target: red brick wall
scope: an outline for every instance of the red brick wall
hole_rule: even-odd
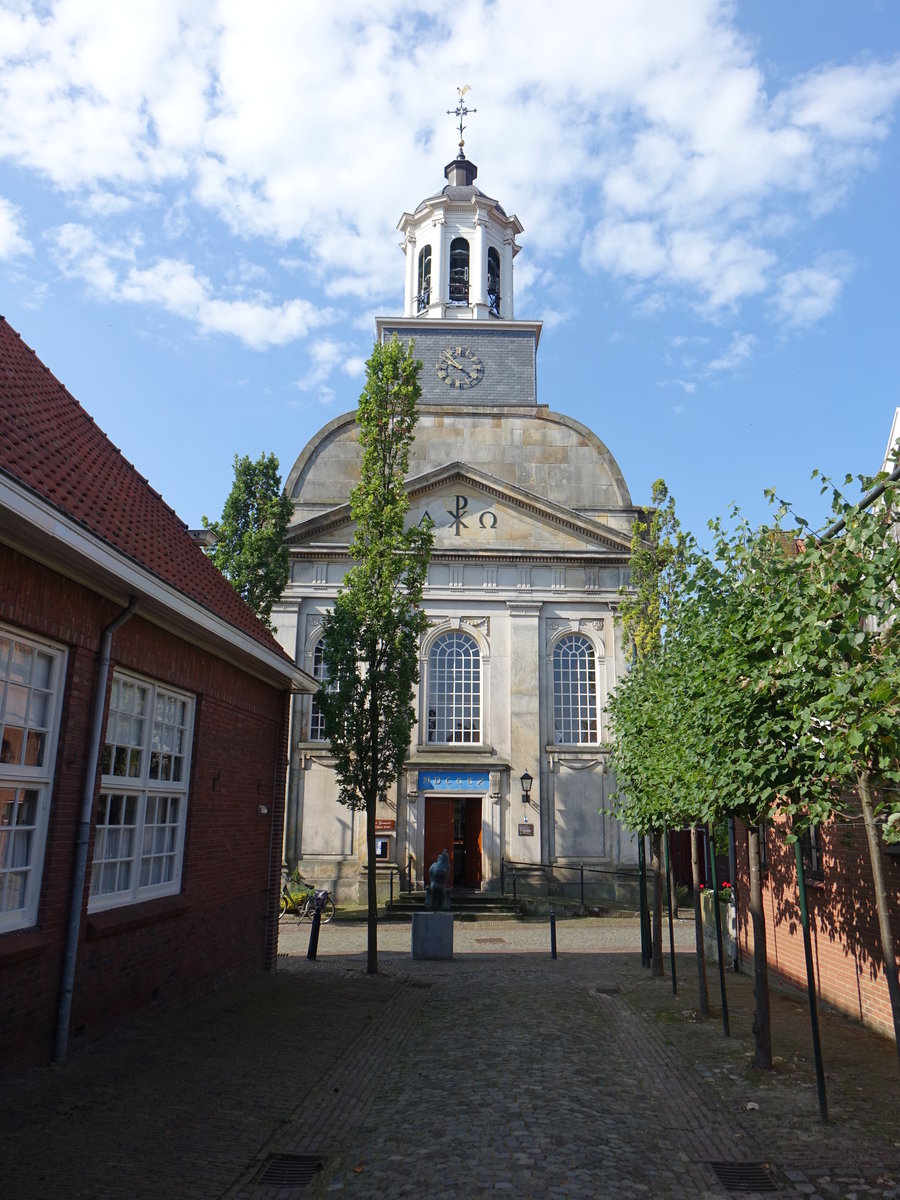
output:
[[[851,806],[852,820],[832,823],[819,829],[819,844],[822,856],[822,880],[807,880],[807,897],[816,988],[821,1000],[893,1038],[893,1026],[883,961],[866,835],[857,808]],[[784,981],[806,989],[806,967],[797,887],[794,845],[785,844],[781,828],[767,830],[768,870],[762,882],[769,970]],[[749,892],[746,838],[738,825],[738,922],[743,954],[751,956],[753,941],[746,907]],[[886,855],[886,880],[889,893],[894,941],[900,944],[900,855]]]
[[[143,1011],[179,1003],[236,976],[273,966],[283,818],[287,695],[137,616],[122,626],[113,639],[113,664],[193,693],[197,698],[181,896],[88,916],[85,893],[71,1027],[73,1044],[97,1037]],[[0,545],[0,618],[26,632],[67,644],[69,654],[37,928],[0,936],[0,1071],[13,1071],[29,1063],[49,1060],[53,1048],[71,878],[73,848],[87,765],[86,758],[101,631],[122,609],[83,587]]]

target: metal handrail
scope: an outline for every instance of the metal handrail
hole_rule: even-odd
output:
[[[580,873],[580,903],[583,908],[585,903],[584,888],[584,873],[593,874],[611,875],[617,878],[628,878],[640,880],[640,872],[637,868],[633,869],[622,868],[613,870],[598,867],[586,866],[583,862],[577,865],[563,864],[545,864],[521,863],[501,858],[500,869],[501,895],[506,895],[506,870],[512,871],[512,883],[514,910],[517,903],[517,877],[521,874],[543,874],[550,865],[554,873],[567,870]]]

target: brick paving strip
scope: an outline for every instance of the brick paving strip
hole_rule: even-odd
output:
[[[749,1147],[735,1155],[735,1129],[706,1104],[702,1087],[685,1078],[683,1065],[621,995],[602,995],[587,981],[601,977],[600,963],[582,956],[548,966],[545,958],[514,966],[508,957],[482,955],[478,960],[458,958],[449,964],[414,964],[402,974],[408,984],[270,1139],[223,1200],[295,1200],[299,1191],[254,1183],[266,1161],[273,1155],[318,1155],[327,1160],[322,1175],[301,1193],[310,1198],[344,1192],[358,1196],[418,1195],[432,1187],[460,1197],[510,1192],[521,1197],[589,1197],[611,1190],[617,1196],[725,1196],[706,1161],[758,1161]],[[528,1041],[502,1043],[502,1033],[551,1004],[550,1048],[543,1063],[528,1061]],[[360,956],[283,964],[296,970],[361,970]],[[476,941],[493,945],[504,939],[484,935]],[[604,956],[602,977],[610,978],[610,963]],[[517,1104],[516,1094],[533,1098]],[[601,1148],[590,1145],[596,1132]]]
[[[896,1111],[893,1048],[851,1024],[824,1021],[834,1068],[834,1124],[818,1126],[807,1054],[808,1030],[790,1013],[803,1007],[788,999],[780,1005],[783,1069],[760,1076],[746,1071],[751,980],[733,978],[732,1039],[723,1038],[715,1020],[692,1024],[689,973],[673,1002],[669,979],[654,981],[638,966],[636,921],[586,920],[559,924],[560,960],[550,961],[547,924],[495,922],[456,926],[456,958],[444,964],[411,961],[409,925],[379,929],[380,974],[365,975],[365,927],[333,924],[323,929],[318,963],[306,962],[309,926],[284,928],[279,973],[257,977],[73,1054],[64,1067],[36,1069],[0,1088],[0,1192],[24,1200],[215,1200],[321,1200],[330,1196],[399,1197],[444,1194],[466,1200],[509,1194],[525,1200],[566,1200],[733,1197],[714,1177],[709,1162],[774,1162],[782,1200],[803,1195],[813,1200],[900,1200]],[[271,1154],[319,1155],[325,1167],[308,1187],[267,1188],[254,1181]],[[692,946],[693,930],[686,922],[675,931],[682,953]]]

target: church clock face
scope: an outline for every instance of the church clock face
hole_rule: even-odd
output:
[[[484,375],[484,366],[482,362],[472,350],[459,346],[442,350],[436,366],[436,371],[439,378],[450,387],[456,389],[465,389],[475,387]]]

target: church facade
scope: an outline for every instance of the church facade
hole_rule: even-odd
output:
[[[459,156],[445,168],[446,187],[400,219],[406,270],[403,316],[377,319],[377,338],[412,341],[422,364],[420,414],[407,482],[410,522],[433,522],[434,546],[425,592],[429,632],[422,638],[416,726],[402,775],[377,812],[379,870],[399,876],[401,886],[421,887],[430,865],[445,847],[452,857],[454,887],[497,891],[505,868],[516,863],[535,888],[568,889],[579,886],[582,863],[591,895],[615,896],[617,871],[635,869],[636,843],[613,815],[606,699],[627,665],[615,616],[621,586],[628,583],[631,527],[638,513],[611,452],[590,429],[539,401],[536,363],[542,323],[514,319],[513,265],[521,223],[475,186],[476,167]],[[359,476],[359,448],[354,412],[328,423],[302,451],[285,483],[295,509],[289,536],[291,581],[272,615],[278,638],[302,669],[321,678],[321,624],[348,568],[352,527],[348,497]],[[294,697],[285,837],[285,862],[350,903],[365,893],[365,816],[342,807],[315,697]]]

